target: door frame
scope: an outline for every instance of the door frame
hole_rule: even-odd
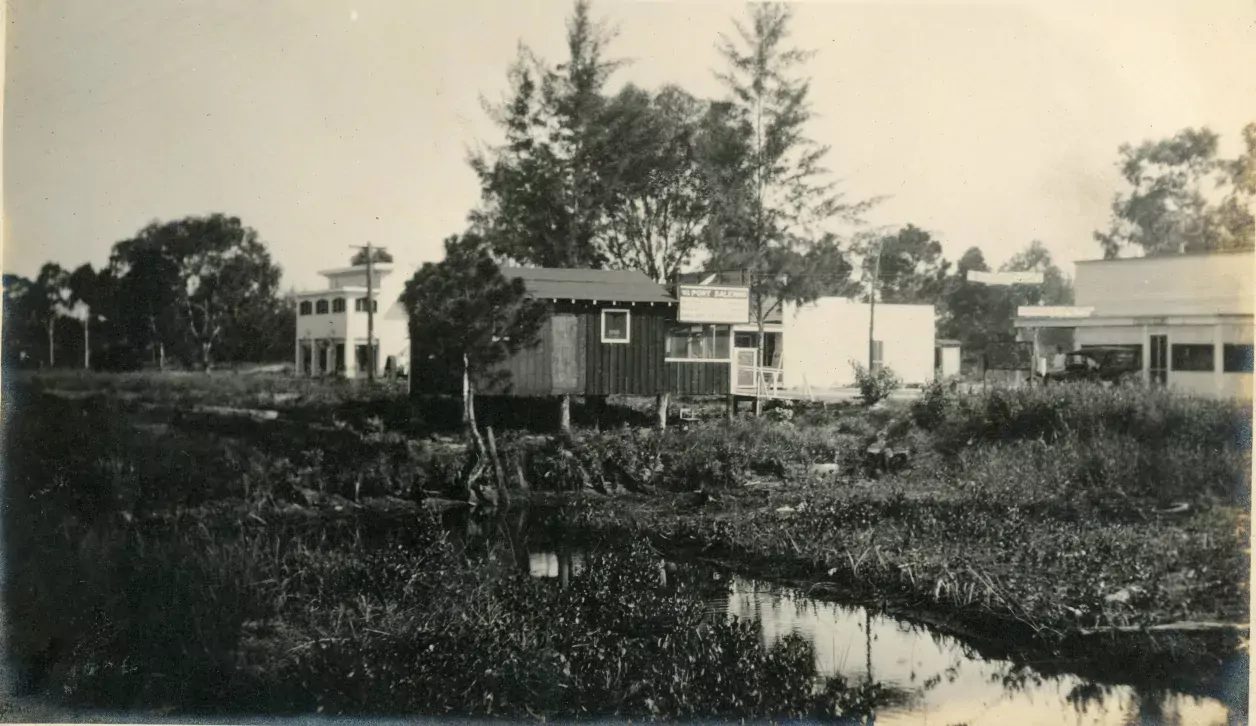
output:
[[[1148,333],[1147,368],[1148,384],[1152,386],[1158,385],[1167,387],[1169,379],[1169,353],[1170,347],[1169,336],[1167,332]],[[1161,343],[1160,348],[1157,352],[1157,342]],[[1158,362],[1156,352],[1160,353]]]
[[[730,379],[731,392],[736,393],[744,387],[739,384],[740,375],[743,369],[750,371],[751,377],[750,387],[753,391],[757,383],[754,376],[756,370],[762,364],[755,364],[749,367],[745,366],[741,363],[741,358],[740,354],[747,353],[751,355],[753,360],[758,361],[758,355],[759,351],[758,347],[746,348],[731,347],[731,359],[732,369]]]

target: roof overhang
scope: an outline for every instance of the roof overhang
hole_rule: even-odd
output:
[[[538,296],[529,294],[528,297],[536,300],[547,301],[555,303],[581,303],[619,305],[673,305],[677,302],[673,300],[617,300],[609,298],[602,299],[588,298],[566,298],[547,296]]]
[[[323,297],[350,294],[367,294],[367,288],[364,286],[346,286],[338,288],[330,288],[318,290],[299,291],[292,294],[296,297]],[[379,295],[382,290],[378,287],[373,287],[371,291],[373,295]]]
[[[1157,316],[1149,315],[1097,315],[1070,317],[1064,316],[1026,316],[1018,315],[1014,322],[1015,328],[1071,328],[1167,326],[1212,325],[1221,324],[1242,324],[1251,325],[1253,318],[1252,314],[1213,313],[1211,314],[1190,314]]]
[[[368,270],[366,265],[359,265],[323,270],[318,272],[319,275],[329,277],[360,273],[364,273]],[[377,262],[372,264],[372,273],[387,273],[392,271],[393,267],[391,263],[385,263]]]

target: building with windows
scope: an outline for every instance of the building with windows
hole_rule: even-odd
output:
[[[1072,328],[1076,346],[1125,346],[1137,354],[1144,382],[1207,395],[1252,398],[1254,254],[1250,251],[1220,253],[1184,254],[1126,259],[1084,261],[1076,263],[1075,307],[1021,307],[1015,323],[1023,340],[1040,339],[1042,329]]]
[[[734,394],[752,394],[758,386],[797,391],[808,389],[826,390],[848,388],[855,384],[854,360],[868,367],[870,340],[874,367],[890,367],[906,384],[923,385],[935,376],[935,311],[932,305],[877,304],[874,314],[868,304],[841,297],[827,297],[802,305],[765,300],[762,358],[755,366],[759,355],[758,326],[752,313],[754,301],[744,293],[738,311],[740,318],[733,316],[719,319],[726,325],[706,325],[706,336],[715,341],[715,355],[707,359],[714,364],[720,357],[729,370]],[[748,280],[746,273],[732,272],[682,274],[677,294],[685,295],[687,289],[704,288],[745,291]],[[720,341],[721,330],[731,338],[731,344]],[[674,360],[675,351],[669,348],[669,360]]]
[[[505,277],[522,279],[529,297],[548,303],[550,313],[543,324],[536,344],[513,355],[487,380],[478,383],[482,394],[520,397],[650,395],[677,392],[700,394],[726,394],[729,390],[727,345],[729,338],[728,325],[715,330],[708,326],[677,325],[676,318],[677,301],[667,290],[639,271],[535,268],[501,268]],[[410,380],[411,395],[456,394],[461,390],[461,371],[428,369],[424,364],[432,354],[414,347],[411,354],[414,370]],[[707,361],[722,355],[724,367],[707,365]]]
[[[368,297],[367,266],[363,265],[327,270],[319,273],[329,281],[325,289],[296,293],[295,368],[297,375],[354,377],[365,374],[369,367],[368,342],[368,306],[374,307],[374,330],[376,373],[408,369],[409,351],[408,318],[400,297],[406,279],[396,274],[392,263],[374,263],[372,267],[372,289]]]

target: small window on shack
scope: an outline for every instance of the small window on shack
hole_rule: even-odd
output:
[[[627,344],[630,340],[629,311],[625,309],[604,309],[601,313],[601,343],[612,343]]]

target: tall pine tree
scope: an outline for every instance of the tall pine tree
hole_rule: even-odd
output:
[[[605,89],[609,77],[622,63],[606,59],[606,48],[615,34],[592,18],[589,0],[577,0],[567,28],[568,60],[551,68],[523,45],[510,72],[511,91],[501,104],[484,104],[491,117],[504,132],[505,144],[473,155],[471,163],[481,182],[481,206],[470,215],[474,231],[486,239],[498,257],[519,263],[548,267],[604,267],[607,257],[597,237],[609,194],[601,119],[607,104]]]
[[[798,72],[814,53],[789,46],[790,7],[779,3],[752,4],[749,26],[735,21],[738,40],[722,36],[718,48],[727,66],[718,76],[728,90],[727,120],[737,140],[737,153],[730,157],[727,143],[723,150],[725,163],[730,165],[719,177],[725,185],[718,196],[720,219],[711,225],[709,269],[743,271],[751,291],[752,315],[759,328],[760,357],[766,318],[785,302],[807,302],[843,285],[852,270],[840,250],[833,222],[862,223],[862,215],[878,200],[846,201],[822,164],[830,148],[807,138],[804,127],[814,118],[809,101],[810,81]]]

